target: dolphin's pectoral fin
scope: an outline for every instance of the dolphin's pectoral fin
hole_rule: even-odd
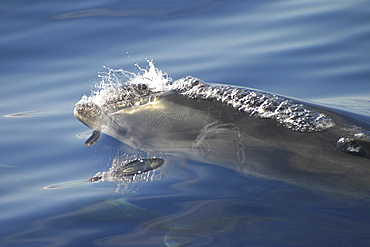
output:
[[[354,135],[354,137],[344,137],[340,138],[337,142],[337,147],[343,152],[354,155],[365,156],[370,156],[370,131],[366,131]]]
[[[164,160],[160,158],[148,158],[144,159],[139,159],[132,161],[125,165],[116,169],[114,172],[115,177],[132,176],[138,174],[144,173],[155,169],[161,166],[164,162]]]
[[[99,140],[101,133],[100,131],[96,130],[94,130],[91,136],[87,141],[86,139],[85,145],[88,146],[92,146]]]

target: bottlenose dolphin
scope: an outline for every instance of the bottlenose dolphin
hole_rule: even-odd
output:
[[[77,119],[94,131],[92,136],[86,141],[85,145],[94,145],[98,140],[102,132],[134,148],[148,153],[157,152],[183,156],[192,160],[209,163],[231,169],[248,175],[285,182],[316,190],[366,196],[370,196],[370,124],[369,117],[349,113],[256,90],[206,83],[194,77],[188,76],[175,81],[169,80],[159,86],[154,84],[153,80],[126,83],[118,86],[110,86],[98,93],[83,97],[75,106],[74,114]]]

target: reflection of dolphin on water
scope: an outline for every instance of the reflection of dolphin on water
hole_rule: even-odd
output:
[[[93,130],[93,135],[86,141],[86,145],[93,145],[98,141],[101,132],[111,136],[136,149],[147,152],[159,152],[169,154],[182,155],[190,159],[213,164],[232,169],[245,174],[296,184],[316,189],[370,195],[370,145],[369,118],[294,100],[268,93],[242,88],[207,84],[196,78],[188,76],[173,82],[165,76],[158,77],[162,72],[156,69],[150,64],[151,68],[142,75],[125,72],[130,81],[115,85],[110,84],[88,97],[84,96],[76,105],[74,111],[76,118]],[[111,78],[117,71],[112,70],[106,78]],[[156,74],[150,78],[150,73]]]

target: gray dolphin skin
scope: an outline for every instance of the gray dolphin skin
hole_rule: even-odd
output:
[[[268,93],[245,88],[208,84],[194,77],[188,76],[181,79],[164,84],[160,87],[154,87],[149,83],[128,83],[107,89],[101,94],[86,95],[75,105],[74,114],[77,119],[94,131],[93,135],[86,141],[86,145],[94,145],[98,140],[101,133],[108,135],[136,149],[147,152],[161,152],[171,155],[180,155],[192,160],[209,163],[231,169],[244,174],[294,184],[315,190],[366,197],[370,196],[370,117],[348,113],[338,110],[299,101]]]

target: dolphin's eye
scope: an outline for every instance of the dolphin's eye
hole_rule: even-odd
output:
[[[118,128],[116,131],[118,135],[126,138],[130,135],[129,134],[127,130],[123,128]]]
[[[143,84],[139,84],[138,87],[139,90],[144,90],[148,89],[147,85]]]

